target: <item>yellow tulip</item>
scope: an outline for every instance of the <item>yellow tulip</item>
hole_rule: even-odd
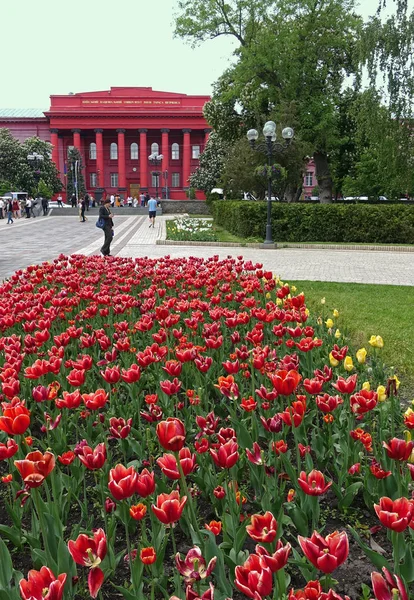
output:
[[[309,316],[310,312],[308,308],[306,308],[305,311],[306,316]]]
[[[296,286],[291,286],[290,288],[292,292],[296,292],[297,290]]]
[[[383,348],[384,344],[382,337],[378,335],[377,336],[373,335],[372,335],[369,341],[369,343],[372,347],[379,348]]]
[[[330,329],[331,328],[332,328],[334,324],[333,320],[329,318],[325,321],[326,327]]]
[[[356,352],[356,356],[359,364],[364,364],[366,361],[367,352],[365,348],[361,348]]]
[[[339,317],[339,311],[336,309],[333,310],[333,315],[335,318]]]
[[[339,329],[336,329],[334,336],[337,340],[338,339],[341,337],[341,333]]]
[[[321,304],[324,305],[326,301],[325,297],[324,296],[321,300]]]
[[[339,365],[339,361],[334,358],[331,352],[329,355],[330,366],[331,365],[333,367],[337,367]]]
[[[349,372],[353,370],[354,368],[353,362],[351,356],[346,356],[344,360],[344,366],[345,370]]]
[[[283,302],[282,299],[278,298],[276,298],[276,303],[278,306],[282,305]]]
[[[271,297],[271,295],[268,291],[266,294],[266,299],[270,299]]]
[[[317,323],[318,325],[322,325],[323,321],[321,317],[318,317],[317,319]]]
[[[384,402],[387,398],[386,394],[386,390],[385,386],[381,385],[380,384],[377,388],[377,394],[379,403],[380,402]]]
[[[370,383],[369,381],[365,381],[362,385],[362,389],[367,390],[365,391],[370,391],[371,388]]]

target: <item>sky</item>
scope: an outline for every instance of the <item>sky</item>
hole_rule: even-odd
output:
[[[118,86],[151,87],[155,90],[204,95],[212,93],[212,85],[231,63],[236,43],[223,36],[192,49],[189,44],[174,38],[174,16],[178,9],[178,0],[64,0],[9,0],[2,10],[2,48],[0,56],[0,107],[49,109],[49,95],[105,90]],[[379,0],[361,0],[358,12],[365,18],[376,11]],[[414,0],[409,0],[409,5],[414,5]]]

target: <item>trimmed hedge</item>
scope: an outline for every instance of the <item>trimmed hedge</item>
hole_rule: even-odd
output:
[[[414,206],[394,205],[390,206],[376,205],[361,205],[325,204],[312,205],[298,203],[290,204],[272,202],[272,225],[273,237],[276,242],[317,242],[414,244]],[[213,203],[212,212],[216,223],[235,235],[242,237],[265,237],[266,215],[266,202],[238,201],[224,201],[220,200]]]

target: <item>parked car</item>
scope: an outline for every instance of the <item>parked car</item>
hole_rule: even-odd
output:
[[[251,200],[255,201],[258,199],[250,192],[243,192],[243,199],[246,200]]]
[[[6,192],[3,197],[4,198],[11,199],[13,202],[13,200],[24,201],[28,198],[28,193],[23,191],[18,192],[14,192],[10,191],[12,192]]]
[[[222,199],[224,198],[224,194],[223,189],[219,188],[213,188],[210,192],[210,194],[216,194]]]

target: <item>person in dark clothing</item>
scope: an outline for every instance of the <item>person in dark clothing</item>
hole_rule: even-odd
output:
[[[81,218],[81,222],[85,222],[87,220],[85,217],[86,202],[85,198],[83,199],[82,199],[80,207],[81,210],[80,215]]]
[[[103,219],[105,223],[103,230],[104,232],[104,243],[101,249],[102,256],[110,256],[110,246],[112,241],[113,235],[113,216],[110,210],[111,207],[110,198],[103,200],[102,204],[99,210],[99,218]]]
[[[48,205],[48,200],[46,198],[42,198],[41,203],[43,211],[43,215],[45,216],[47,215]]]
[[[90,202],[90,198],[88,193],[86,193],[84,199],[85,203],[86,211],[89,211]]]
[[[70,200],[71,202],[72,209],[74,207],[76,207],[77,203],[77,201],[75,193],[73,193]]]
[[[150,196],[148,192],[145,195],[145,207],[149,206],[148,205],[149,199],[150,201]]]

